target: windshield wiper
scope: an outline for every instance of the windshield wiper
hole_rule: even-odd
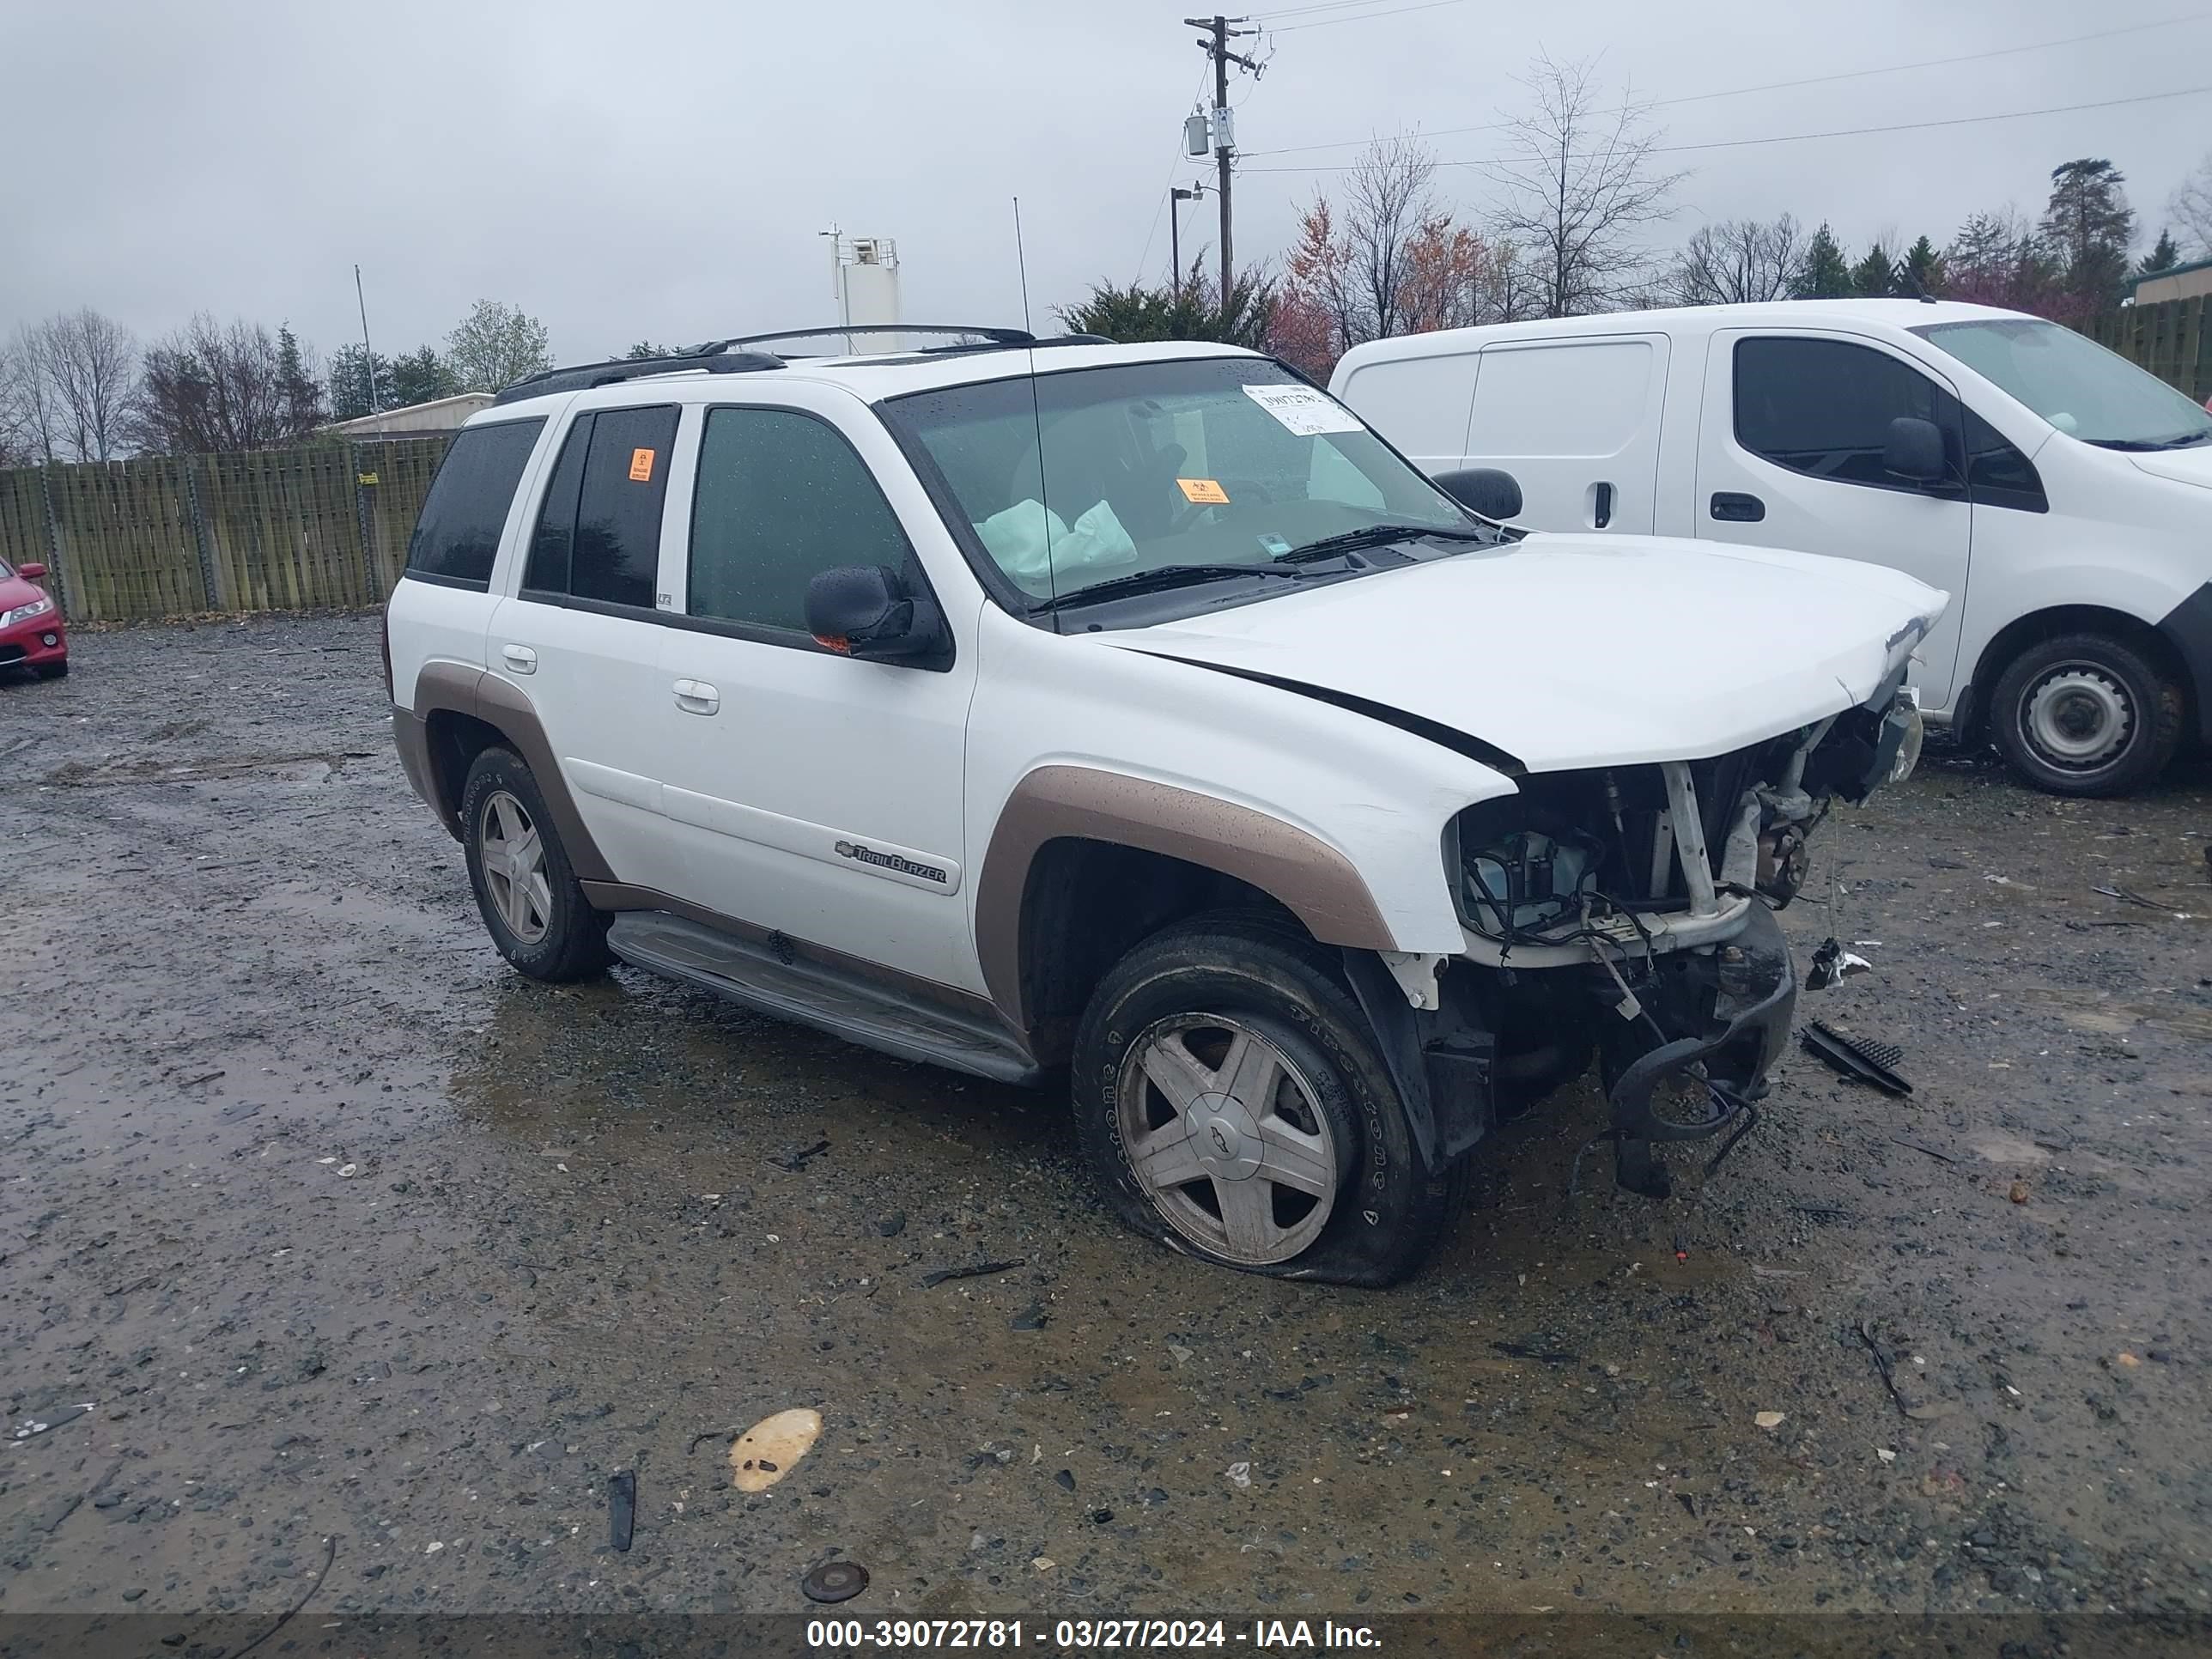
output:
[[[2148,447],[2157,450],[2167,450],[2193,447],[2212,441],[2212,428],[2181,434],[2171,438],[2149,442]]]
[[[1221,580],[1254,576],[1291,580],[1302,579],[1304,572],[1273,562],[1257,564],[1199,563],[1176,564],[1132,573],[1042,599],[1030,607],[1031,614],[1047,612],[1105,596],[1138,594]]]
[[[1484,542],[1492,541],[1493,532],[1473,526],[1429,526],[1400,524],[1381,524],[1322,538],[1277,556],[1275,563],[1305,563],[1363,549],[1426,538]]]
[[[2162,439],[2092,439],[2085,441],[2097,447],[2131,453],[2143,453],[2188,447],[2212,440],[2212,431],[2199,430]]]

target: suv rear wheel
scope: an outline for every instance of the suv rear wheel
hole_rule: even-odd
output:
[[[611,958],[605,940],[608,918],[591,908],[574,876],[538,785],[527,765],[512,750],[495,746],[482,752],[470,769],[461,806],[467,867],[481,915],[496,946],[512,965],[530,976],[555,983],[584,979],[603,971]]]
[[[1177,1249],[1245,1271],[1366,1285],[1391,1284],[1415,1268],[1443,1231],[1464,1185],[1423,1172],[1402,1106],[1358,1008],[1328,952],[1291,928],[1259,918],[1215,915],[1177,926],[1139,945],[1109,973],[1092,999],[1078,1035],[1071,1081],[1080,1139],[1113,1207],[1133,1227]]]
[[[2148,783],[2172,757],[2181,738],[2184,710],[2182,696],[2138,650],[2110,636],[2083,632],[2032,644],[2009,664],[1996,680],[1989,712],[1993,737],[2004,757],[2027,781],[2049,792],[2069,796],[2105,797],[2127,793]]]

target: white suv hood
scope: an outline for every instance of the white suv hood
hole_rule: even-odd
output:
[[[1182,622],[1097,635],[1112,646],[1264,677],[1398,709],[1503,749],[1535,771],[1711,757],[1794,729],[1866,701],[1944,610],[1948,595],[1888,568],[1813,555],[1656,538],[1534,534],[1522,542],[1258,601]]]

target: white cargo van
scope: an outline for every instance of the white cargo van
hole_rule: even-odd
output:
[[[1518,486],[1517,522],[1538,531],[1690,536],[1880,562],[1952,593],[1952,604],[1917,655],[1917,685],[1927,715],[1969,739],[1992,738],[2026,779],[2060,794],[2116,795],[2147,783],[2186,737],[2212,739],[2212,416],[2184,395],[2069,329],[2021,313],[1955,303],[1888,301],[1780,301],[1553,319],[1391,338],[1354,348],[1338,366],[1330,389],[1431,475],[1495,467]]]

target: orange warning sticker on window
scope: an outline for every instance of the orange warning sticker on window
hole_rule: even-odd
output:
[[[1220,483],[1215,480],[1177,477],[1176,482],[1188,501],[1193,503],[1212,504],[1228,504],[1230,500]]]
[[[639,447],[633,450],[629,472],[629,480],[635,482],[649,482],[653,476],[655,456],[655,451],[648,447]]]

